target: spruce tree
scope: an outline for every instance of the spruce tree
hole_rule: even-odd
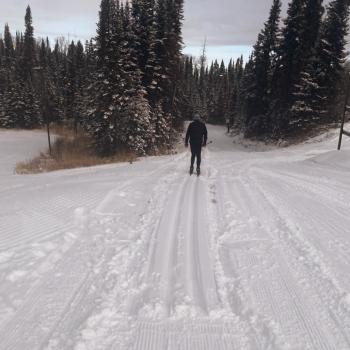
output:
[[[155,10],[155,0],[133,0],[132,3],[133,18],[134,24],[133,30],[136,37],[135,47],[138,60],[138,65],[142,73],[142,82],[148,93],[151,97],[153,94],[153,90],[157,89],[157,83],[154,79],[156,63],[155,49],[156,35]]]
[[[152,117],[153,113],[146,96],[146,92],[142,84],[142,75],[141,71],[138,67],[137,53],[137,48],[134,44],[136,40],[132,25],[131,11],[128,2],[121,9],[122,28],[120,29],[122,33],[120,45],[121,65],[120,77],[123,82],[123,89],[120,93],[120,99],[118,103],[121,105],[118,137],[121,143],[129,149],[138,154],[143,155],[153,149],[156,143],[155,136],[154,125],[152,125]]]
[[[13,41],[8,24],[5,25],[4,34],[4,50],[5,64],[7,65],[8,69],[13,61],[14,55],[14,48]]]
[[[23,57],[22,62],[23,78],[27,81],[32,81],[32,71],[35,64],[35,48],[34,29],[32,23],[32,16],[30,6],[28,6],[26,10],[25,21],[25,31],[24,38]]]
[[[316,64],[316,82],[320,88],[317,102],[321,107],[324,112],[322,120],[328,122],[336,119],[335,111],[337,100],[339,93],[339,84],[343,71],[345,56],[346,36],[348,32],[349,4],[349,0],[334,0],[327,6],[327,15],[321,28],[320,40],[317,53],[318,57]]]
[[[270,100],[271,83],[273,72],[275,65],[276,56],[280,14],[281,8],[281,0],[274,0],[268,20],[265,24],[264,28],[258,36],[258,40],[254,47],[252,67],[251,81],[248,81],[248,76],[246,76],[247,81],[245,107],[245,124],[245,132],[247,136],[257,136],[268,133],[271,127],[268,117],[268,112]]]
[[[318,61],[317,50],[320,38],[320,30],[324,9],[322,5],[322,0],[307,0],[304,12],[304,29],[302,35],[303,41],[303,47],[301,51],[302,67],[300,72],[299,81],[295,83],[293,90],[293,103],[290,109],[290,122],[295,128],[300,129],[306,125],[310,126],[315,121],[320,119],[322,111],[318,102],[318,97],[320,93],[320,88],[316,80],[316,66]]]
[[[88,102],[89,107],[88,120],[85,124],[87,129],[94,139],[97,152],[103,156],[112,154],[115,149],[115,144],[116,140],[115,135],[116,108],[112,103],[114,88],[112,84],[112,77],[114,74],[113,59],[112,32],[114,23],[112,19],[116,16],[115,8],[113,0],[102,0],[100,6],[99,19],[96,39],[96,62],[97,66],[94,72],[93,83],[88,92],[90,99]]]
[[[179,80],[179,74],[181,54],[182,44],[183,44],[182,37],[182,28],[183,14],[184,0],[167,0],[168,21],[170,25],[169,31],[167,37],[167,49],[170,60],[169,61],[169,75],[171,83],[169,92],[167,94],[170,99],[169,108],[168,112],[174,115],[176,114],[177,108],[176,108],[178,84]]]
[[[303,43],[304,21],[305,0],[292,0],[288,8],[287,17],[284,21],[285,25],[282,31],[281,43],[278,49],[279,58],[276,69],[277,78],[272,87],[272,99],[270,105],[270,116],[273,127],[272,133],[276,136],[284,135],[290,131],[290,116],[289,111],[293,103],[293,96],[294,86],[300,81],[300,74],[303,68],[304,42]]]

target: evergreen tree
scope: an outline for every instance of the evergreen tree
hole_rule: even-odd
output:
[[[116,116],[115,106],[111,105],[114,92],[114,88],[111,83],[111,75],[113,74],[112,59],[113,52],[112,41],[113,18],[115,15],[115,7],[112,0],[102,0],[100,6],[99,19],[96,40],[96,74],[94,71],[93,83],[89,88],[88,92],[90,99],[88,102],[89,107],[88,116],[89,120],[85,124],[88,131],[93,137],[97,151],[102,155],[108,155],[114,152],[116,140],[115,135],[115,120]]]
[[[242,56],[236,60],[235,69],[235,95],[236,99],[233,104],[234,108],[232,112],[234,121],[233,126],[239,131],[244,130],[245,122],[243,110],[244,108],[244,97],[245,87],[247,86],[246,81],[250,81],[249,75],[251,72],[251,58],[248,62],[244,68],[243,58]]]
[[[169,97],[169,109],[165,111],[168,112],[175,116],[177,110],[176,106],[177,98],[176,99],[177,94],[179,78],[180,78],[179,74],[182,44],[182,30],[183,12],[184,0],[167,0],[168,22],[170,26],[167,36],[167,49],[169,60],[169,77],[171,82],[169,91],[164,93]]]
[[[152,123],[152,110],[146,97],[146,92],[142,84],[142,75],[141,71],[138,67],[137,54],[136,56],[137,48],[134,44],[136,40],[135,34],[133,31],[130,7],[126,2],[125,7],[121,6],[121,12],[122,26],[120,30],[122,34],[120,38],[120,53],[121,57],[120,64],[120,77],[123,82],[123,89],[120,93],[120,98],[118,102],[121,107],[120,114],[121,118],[118,128],[119,130],[118,137],[121,143],[129,149],[139,154],[144,154],[154,148],[156,142],[154,132],[155,127]]]
[[[345,56],[346,36],[348,32],[349,4],[349,0],[334,0],[327,6],[327,15],[321,28],[320,40],[317,53],[318,57],[316,64],[316,82],[319,87],[319,94],[317,102],[321,107],[322,111],[329,112],[323,114],[323,120],[327,122],[334,120],[334,114],[339,93],[339,84],[343,71]]]
[[[5,58],[4,62],[7,66],[9,70],[10,68],[11,63],[12,64],[14,56],[14,50],[13,41],[8,24],[5,25],[4,34],[4,58]]]
[[[269,19],[265,24],[264,28],[258,37],[258,40],[254,48],[252,64],[252,74],[250,75],[251,81],[248,81],[248,76],[246,76],[247,81],[247,85],[245,105],[245,115],[246,128],[245,132],[247,136],[255,136],[268,133],[270,127],[270,123],[268,119],[268,112],[270,99],[271,81],[275,64],[279,26],[279,22],[281,7],[281,0],[274,0],[270,13]]]
[[[75,130],[81,123],[93,138],[97,151],[102,155],[113,154],[120,146],[141,154],[155,151],[160,147],[169,147],[171,143],[171,135],[179,116],[183,79],[181,49],[182,45],[181,30],[183,15],[183,0],[133,0],[132,5],[116,0],[101,0],[96,39],[88,41],[84,49],[80,42],[67,43],[64,38],[58,38],[52,51],[48,40],[35,41],[30,6],[26,9],[25,24],[25,34],[17,32],[15,46],[7,25],[5,29],[4,39],[0,41],[0,88],[0,119],[1,125],[24,127],[33,127],[42,123],[44,117],[51,121],[62,122],[73,121]],[[196,87],[194,78],[189,86]]]
[[[156,35],[155,10],[155,0],[133,0],[132,3],[134,26],[133,30],[136,37],[135,49],[138,60],[138,66],[142,73],[142,83],[151,97],[153,94],[153,90],[157,88],[157,83],[154,79],[156,63],[155,49]]]
[[[273,127],[272,133],[278,136],[286,134],[290,131],[290,122],[289,124],[290,115],[288,112],[293,104],[293,92],[294,86],[300,81],[300,74],[303,68],[304,46],[303,36],[304,28],[304,20],[305,0],[292,0],[288,7],[287,16],[282,33],[281,43],[278,49],[279,58],[276,70],[277,79],[272,87],[272,100],[270,104],[270,116]]]
[[[318,61],[317,50],[319,43],[320,28],[324,9],[322,5],[322,0],[307,0],[304,13],[304,29],[302,34],[303,42],[303,47],[301,51],[303,65],[300,74],[299,81],[294,85],[293,94],[293,104],[290,110],[290,124],[294,125],[294,128],[298,128],[303,127],[305,124],[310,125],[314,120],[319,120],[322,112],[318,103],[318,97],[320,93],[320,88],[316,80],[316,66]]]
[[[34,29],[32,23],[32,16],[30,7],[28,6],[26,11],[25,20],[25,31],[24,38],[23,57],[22,62],[23,78],[27,81],[32,81],[32,71],[35,64],[35,48]]]

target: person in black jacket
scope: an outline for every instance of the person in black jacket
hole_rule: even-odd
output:
[[[187,130],[185,142],[185,146],[188,147],[189,142],[190,144],[192,156],[191,159],[190,173],[192,176],[193,172],[195,159],[197,159],[197,175],[200,175],[201,156],[202,147],[206,147],[207,139],[208,135],[206,126],[201,120],[200,116],[197,112],[194,116],[193,120],[190,124]]]

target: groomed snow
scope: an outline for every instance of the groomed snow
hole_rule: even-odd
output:
[[[230,350],[283,349],[350,350],[350,142],[345,138],[342,152],[333,151],[337,144],[337,135],[316,139],[304,145],[265,151],[252,146],[234,144],[223,128],[209,126],[209,138],[214,142],[204,151],[203,174],[200,178],[187,176],[189,153],[184,150],[173,156],[143,159],[133,164],[121,164],[35,175],[12,175],[15,162],[46,148],[46,134],[0,131],[0,350],[67,350]]]

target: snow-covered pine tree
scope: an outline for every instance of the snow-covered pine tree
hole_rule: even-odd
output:
[[[168,48],[169,42],[169,32],[171,28],[169,21],[169,14],[167,10],[167,1],[157,0],[155,14],[156,14],[155,21],[156,29],[155,52],[155,62],[156,60],[154,79],[157,83],[150,97],[151,106],[152,105],[162,104],[165,108],[170,103],[169,94],[171,83],[169,67],[170,66]]]
[[[77,127],[77,121],[75,112],[76,90],[76,74],[77,76],[76,67],[76,47],[74,41],[69,44],[68,48],[66,60],[64,81],[65,81],[64,93],[65,115],[66,120],[73,121],[74,125],[75,131]]]
[[[204,121],[208,121],[209,117],[209,106],[208,102],[209,84],[209,71],[207,66],[206,45],[206,40],[203,46],[202,54],[199,60],[199,67],[195,75],[197,82],[197,89],[196,96],[197,94],[195,105],[195,111],[199,113]]]
[[[319,44],[319,40],[320,30],[324,9],[322,4],[322,0],[307,0],[303,16],[304,18],[304,25],[302,35],[304,48],[301,50],[302,66],[299,79],[295,84],[293,88],[293,103],[289,111],[290,117],[290,124],[292,124],[294,129],[299,129],[307,125],[309,127],[313,125],[315,121],[320,120],[322,112],[321,106],[318,102],[320,93],[320,88],[317,82],[316,72],[316,68],[319,58],[317,55],[317,48]]]
[[[94,139],[97,152],[103,156],[112,154],[115,150],[116,142],[116,120],[117,106],[113,102],[113,97],[120,88],[114,84],[116,84],[115,78],[117,78],[115,63],[116,49],[113,44],[113,26],[116,26],[115,21],[117,17],[115,4],[113,0],[102,0],[100,5],[99,20],[97,29],[96,44],[96,68],[92,79],[92,83],[88,90],[89,99],[88,104],[89,108],[88,115],[88,120],[84,123],[87,129]]]
[[[321,111],[324,112],[322,120],[325,122],[330,122],[335,121],[337,117],[335,112],[337,101],[337,97],[339,94],[339,85],[343,71],[345,56],[346,36],[348,32],[349,8],[349,0],[333,0],[327,7],[327,15],[321,27],[320,39],[317,54],[318,59],[316,63],[316,82],[319,87],[319,93],[317,102],[321,107]]]
[[[278,137],[287,134],[291,130],[289,110],[293,104],[293,92],[294,86],[300,81],[300,74],[303,68],[304,61],[303,60],[304,55],[303,51],[305,47],[303,42],[304,22],[305,0],[292,0],[287,11],[287,17],[284,21],[284,27],[282,30],[282,35],[281,42],[278,48],[278,53],[279,57],[276,69],[276,78],[272,87],[272,94],[270,106],[270,116],[273,127],[272,133]]]
[[[5,23],[4,34],[4,40],[1,39],[1,53],[0,80],[0,84],[1,89],[0,94],[0,99],[1,104],[0,111],[0,127],[12,127],[16,125],[18,119],[14,120],[12,115],[10,115],[9,106],[9,98],[10,84],[12,80],[14,64],[14,49],[12,35],[11,36],[9,25]]]
[[[14,48],[12,34],[11,36],[9,25],[7,24],[5,24],[4,35],[4,61],[8,68],[12,68],[10,67],[13,62],[14,56]]]
[[[142,73],[142,83],[149,95],[150,102],[152,103],[153,92],[157,87],[157,83],[154,77],[155,73],[156,61],[155,51],[156,35],[155,8],[155,0],[132,0],[133,27],[134,33],[136,37],[135,48],[138,60],[138,65]]]
[[[4,42],[2,37],[0,37],[0,63],[1,65],[4,55]]]
[[[42,106],[42,122],[47,122],[46,118],[51,122],[60,122],[63,114],[60,109],[60,100],[61,92],[57,85],[56,73],[57,74],[54,63],[54,57],[51,51],[49,40],[47,37],[46,40],[42,40],[40,45],[38,65],[43,70],[39,73],[43,76],[37,76],[37,82],[36,91],[38,91],[39,95],[43,93],[45,94],[45,99],[41,102],[44,102],[44,106]],[[45,80],[42,83],[42,77]],[[45,91],[41,90],[44,88]],[[44,86],[41,85],[44,83]]]
[[[128,3],[121,7],[122,21],[122,35],[120,44],[121,50],[120,52],[121,56],[120,62],[121,76],[123,83],[123,89],[121,93],[119,104],[121,105],[120,120],[118,126],[119,131],[118,133],[120,141],[130,150],[134,151],[138,154],[143,155],[154,149],[157,142],[155,132],[155,126],[152,122],[153,112],[146,97],[146,91],[142,84],[142,73],[138,66],[137,48],[134,44],[137,39],[133,30],[133,26],[130,7]]]
[[[65,78],[65,102],[66,118],[73,121],[74,129],[76,134],[78,129],[78,124],[80,124],[83,112],[82,111],[84,102],[82,101],[83,93],[83,83],[85,72],[85,59],[84,50],[83,46],[79,40],[76,45],[73,40],[68,48],[66,61]]]
[[[218,124],[224,124],[225,122],[226,106],[228,98],[227,83],[228,80],[227,75],[226,68],[223,60],[222,59],[218,73],[217,71],[218,76],[216,77],[217,81],[217,89],[215,99],[215,109],[213,117],[214,122]]]
[[[259,36],[257,42],[254,47],[252,66],[252,74],[248,76],[252,79],[250,82],[246,81],[247,86],[246,88],[244,105],[245,103],[245,133],[247,137],[264,135],[271,130],[270,121],[268,117],[269,104],[270,100],[271,81],[275,65],[279,26],[281,7],[281,0],[274,0],[270,12],[269,18]]]
[[[5,113],[4,102],[4,94],[6,86],[6,80],[5,82],[6,72],[4,62],[4,52],[5,48],[3,39],[4,38],[0,37],[0,126],[2,125],[2,121]]]
[[[180,76],[179,72],[181,60],[181,51],[183,43],[182,34],[183,9],[184,5],[184,0],[166,0],[167,6],[167,11],[168,15],[167,18],[170,25],[168,30],[166,43],[167,45],[167,51],[169,59],[169,69],[168,73],[170,80],[169,90],[164,92],[167,97],[168,95],[169,103],[165,107],[165,112],[171,114],[173,118],[173,125],[177,124],[175,119],[179,119],[178,110],[176,105],[178,100],[177,97],[177,93]]]
[[[207,99],[209,116],[208,115],[208,120],[213,123],[218,123],[218,118],[220,118],[217,113],[218,109],[218,99],[221,92],[222,83],[222,79],[220,76],[221,73],[220,66],[216,59],[211,65],[209,70],[208,81]]]
[[[227,70],[227,97],[225,109],[225,121],[229,123],[230,126],[233,126],[234,120],[234,114],[233,112],[235,108],[237,92],[236,87],[235,71],[234,66],[233,60],[231,59],[228,65]]]
[[[24,40],[23,55],[21,63],[23,78],[26,81],[31,81],[32,79],[33,69],[36,63],[35,43],[34,34],[34,30],[32,22],[32,15],[30,6],[28,6],[26,10],[25,21],[25,29]]]
[[[23,85],[22,91],[17,92],[22,95],[22,100],[25,104],[25,108],[23,108],[19,117],[22,120],[21,127],[30,128],[36,127],[41,124],[40,107],[39,97],[35,88],[33,72],[36,62],[36,48],[34,36],[34,28],[32,22],[32,15],[30,6],[28,6],[26,10],[25,19],[25,29],[23,45],[23,54],[20,60],[20,64],[17,67],[18,73]]]
[[[78,130],[78,125],[81,125],[84,113],[84,86],[85,78],[87,75],[86,66],[84,48],[80,40],[77,43],[75,53],[75,66],[76,74],[74,82],[75,88],[75,94],[73,110],[74,112],[74,128],[76,134]]]
[[[249,79],[249,74],[251,74],[251,58],[247,63],[244,68],[243,57],[242,56],[236,60],[235,67],[235,82],[236,96],[236,100],[232,107],[234,107],[232,111],[233,115],[234,125],[233,123],[234,128],[240,131],[244,130],[245,123],[243,109],[244,105],[243,102],[245,87],[245,81]]]

